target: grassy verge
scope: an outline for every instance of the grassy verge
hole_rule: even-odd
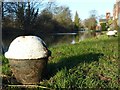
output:
[[[41,83],[40,81],[40,85],[51,88],[117,88],[119,87],[118,72],[118,38],[116,37],[108,37],[103,35],[97,38],[93,38],[82,41],[73,45],[69,44],[63,44],[52,47],[50,47],[50,49],[52,52],[52,56],[49,61],[48,64],[47,70],[48,72],[45,78]],[[2,62],[6,64],[3,64],[3,73],[7,75],[11,72],[9,72],[8,62],[5,63],[4,60],[6,61],[5,57]]]
[[[114,88],[118,87],[118,42],[117,37],[112,37],[108,38],[108,37],[103,35],[98,38],[87,39],[87,40],[81,42],[74,45],[62,45],[54,47],[51,48],[52,53],[53,52],[51,61],[49,61],[48,68],[48,75],[52,75],[50,77],[45,83],[43,81],[43,85],[46,85],[53,88]]]

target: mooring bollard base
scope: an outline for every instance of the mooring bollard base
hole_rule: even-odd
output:
[[[38,59],[26,60],[22,60],[18,59],[20,60],[13,59],[9,59],[9,63],[12,71],[17,81],[23,84],[39,84],[41,79],[42,79],[42,76],[44,75],[42,75],[46,68],[47,62],[47,58],[43,59]]]

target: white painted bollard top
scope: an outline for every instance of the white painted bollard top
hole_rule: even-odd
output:
[[[7,52],[6,51],[5,56],[6,58],[17,59],[35,59],[47,57],[48,53],[47,55],[48,52],[46,46],[46,45],[42,39],[36,36],[20,36],[18,37],[12,41]]]

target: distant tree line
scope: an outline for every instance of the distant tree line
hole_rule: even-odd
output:
[[[58,6],[53,2],[49,2],[44,4],[46,5],[43,5],[43,1],[39,2],[2,2],[2,25],[3,29],[6,28],[11,28],[24,30],[26,33],[29,30],[38,30],[42,32],[48,32],[46,33],[55,32],[74,32],[74,30],[80,30],[81,27],[88,27],[90,29],[94,29],[95,25],[96,25],[96,21],[95,16],[96,13],[92,11],[91,17],[85,20],[84,26],[83,24],[82,25],[78,14],[76,10],[76,13],[74,19],[74,21],[72,21],[72,17],[71,12],[69,8],[70,7],[62,6]]]
[[[33,31],[38,31],[47,33],[58,32],[70,32],[74,29],[73,24],[71,17],[71,13],[68,7],[62,6],[56,6],[52,3],[45,3],[47,4],[45,8],[42,10],[40,10],[42,4],[39,2],[40,3],[28,2],[3,2],[2,5],[2,24],[3,30],[7,28],[11,28],[23,30],[26,32]],[[55,6],[52,6],[53,5]]]

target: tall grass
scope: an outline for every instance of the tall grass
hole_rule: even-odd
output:
[[[68,44],[56,46],[57,47],[52,47],[50,48],[53,53],[52,54],[52,58],[49,62],[48,67],[48,81],[47,79],[45,83],[43,81],[43,85],[53,88],[117,88],[119,84],[118,83],[118,41],[117,37],[112,37],[108,38],[108,37],[103,35],[102,37],[89,39],[82,41],[81,42],[74,45],[68,45]]]
[[[118,74],[118,38],[116,37],[108,37],[103,35],[97,38],[86,39],[86,40],[80,42],[73,45],[71,44],[63,44],[50,47],[51,52],[52,50],[52,55],[48,63],[47,69],[47,73],[43,81],[40,82],[40,85],[51,88],[67,88],[71,89],[78,88],[116,88],[120,87],[119,85]],[[6,69],[3,68],[3,73],[5,74],[10,73],[8,67],[4,66],[9,64],[4,62],[5,59],[6,62],[6,59],[4,57],[3,63],[3,67],[6,67]]]

